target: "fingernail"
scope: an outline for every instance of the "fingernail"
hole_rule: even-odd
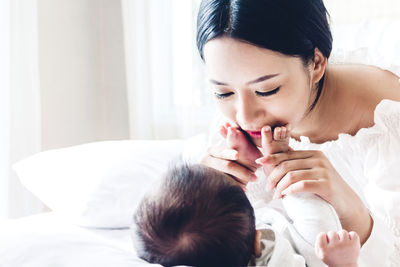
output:
[[[236,152],[233,154],[233,157],[236,161],[239,157],[239,154],[240,153]]]
[[[258,177],[254,174],[252,174],[251,179],[253,181],[257,181]]]
[[[261,157],[263,158],[259,158],[255,160],[255,162],[261,165],[262,165],[267,162],[268,162],[267,158],[265,157]]]
[[[288,190],[286,189],[282,191],[281,194],[282,195],[286,195],[288,192]]]

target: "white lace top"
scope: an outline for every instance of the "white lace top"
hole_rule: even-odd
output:
[[[290,145],[294,150],[322,150],[341,176],[353,189],[360,197],[370,210],[375,222],[373,233],[361,250],[360,266],[400,266],[400,170],[400,102],[384,100],[377,105],[375,110],[374,127],[361,129],[355,136],[340,134],[337,140],[319,144],[312,144],[307,137],[301,137],[301,143],[291,138]]]

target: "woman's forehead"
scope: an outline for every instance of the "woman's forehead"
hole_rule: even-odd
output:
[[[207,42],[204,48],[204,56],[207,70],[210,79],[228,83],[234,80],[239,83],[245,83],[267,75],[285,75],[294,65],[301,65],[301,61],[299,58],[287,56],[274,51],[258,47],[254,45],[233,39],[224,37],[225,38],[217,38]]]
[[[222,37],[213,39],[207,42],[204,47],[204,54],[206,63],[214,58],[225,58],[225,60],[234,59],[238,61],[244,62],[261,61],[260,58],[265,59],[275,60],[287,58],[287,56],[271,50],[264,48],[259,47],[249,43],[231,38],[227,37]]]

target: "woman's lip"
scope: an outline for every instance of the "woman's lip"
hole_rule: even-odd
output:
[[[251,137],[256,138],[260,138],[261,136],[261,131],[246,131]]]

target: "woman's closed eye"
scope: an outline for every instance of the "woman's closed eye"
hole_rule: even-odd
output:
[[[218,99],[222,99],[227,97],[233,94],[232,92],[223,94],[220,94],[216,92],[214,94]]]
[[[277,88],[271,91],[265,92],[256,91],[256,94],[260,96],[269,96],[277,93],[280,89],[280,87]],[[228,97],[233,94],[233,92],[227,93],[222,94],[215,92],[215,96],[219,99],[223,99]]]
[[[256,91],[256,94],[262,96],[269,96],[277,93],[280,89],[280,87],[277,88],[271,91],[266,92],[262,92]]]

